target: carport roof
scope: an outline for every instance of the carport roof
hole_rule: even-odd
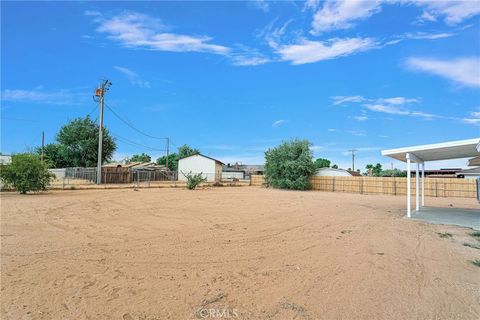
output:
[[[449,159],[475,157],[480,155],[480,138],[475,138],[473,139],[463,140],[440,143],[434,144],[414,146],[395,149],[385,150],[382,151],[382,155],[406,162],[406,154],[408,153],[412,154],[422,161],[448,160]]]

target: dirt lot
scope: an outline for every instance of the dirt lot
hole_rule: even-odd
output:
[[[467,261],[479,257],[480,250],[463,246],[464,241],[475,242],[468,229],[432,225],[404,219],[404,197],[363,195],[321,192],[291,192],[248,187],[191,190],[171,189],[54,191],[47,194],[22,196],[10,193],[1,195],[1,319],[10,319],[235,319],[478,319],[480,315],[480,269]],[[474,199],[426,199],[427,203],[472,207],[478,206]],[[437,233],[450,232],[452,237],[441,238]]]

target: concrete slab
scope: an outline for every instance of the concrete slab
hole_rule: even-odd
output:
[[[424,207],[417,211],[412,211],[412,219],[424,221],[435,224],[439,224],[454,225],[471,228],[476,230],[480,230],[480,209],[445,208]]]

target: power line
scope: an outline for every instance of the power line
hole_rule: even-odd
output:
[[[156,137],[146,133],[137,128],[130,122],[126,120],[122,117],[116,112],[107,104],[104,105],[121,121],[132,129],[141,134],[150,138],[157,139],[168,139],[164,137]]]
[[[148,149],[154,151],[165,151],[165,149],[160,149],[145,145],[139,143],[123,137],[109,130],[113,135],[116,138],[124,143],[131,145]]]

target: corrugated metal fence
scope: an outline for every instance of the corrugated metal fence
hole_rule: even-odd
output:
[[[407,187],[407,179],[404,177],[311,177],[312,190],[336,192],[359,193],[364,194],[405,195]],[[475,198],[477,190],[475,179],[438,178],[425,178],[425,196],[438,197],[454,197]],[[254,175],[251,180],[251,185],[256,186],[262,186],[264,183],[264,177],[260,175]],[[412,196],[415,192],[415,178],[412,178],[411,191]]]

